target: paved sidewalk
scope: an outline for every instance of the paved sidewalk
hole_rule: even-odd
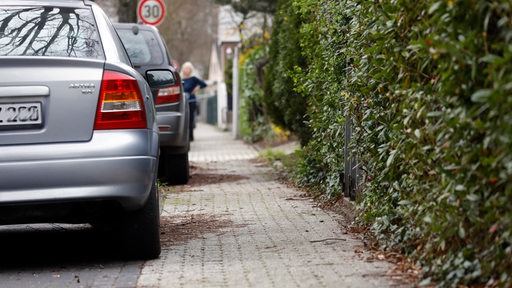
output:
[[[230,132],[222,132],[211,126],[200,123],[195,132],[195,140],[191,145],[190,160],[194,168],[190,185],[173,187],[165,205],[163,218],[174,219],[176,227],[190,225],[198,221],[207,221],[212,227],[209,231],[192,239],[164,245],[160,259],[146,262],[137,283],[137,287],[412,287],[395,281],[390,273],[392,265],[383,261],[376,260],[375,256],[366,251],[361,241],[344,230],[340,216],[321,209],[300,191],[276,181],[272,169],[254,160],[259,153],[251,146],[232,140]],[[197,181],[210,179],[216,181]]]
[[[246,160],[258,157],[258,152],[252,145],[246,145],[241,141],[236,141],[232,139],[232,132],[222,132],[217,128],[200,122],[194,132],[195,141],[191,142],[191,150],[189,153],[189,158],[190,162],[199,163],[221,161]]]

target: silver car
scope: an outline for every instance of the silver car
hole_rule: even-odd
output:
[[[118,237],[124,255],[146,259],[158,257],[160,253],[159,224],[161,208],[157,184],[157,172],[159,152],[159,134],[155,119],[155,109],[150,87],[143,77],[132,67],[126,52],[111,23],[100,7],[91,1],[33,0],[1,0],[0,5],[0,224],[39,223],[89,223]]]

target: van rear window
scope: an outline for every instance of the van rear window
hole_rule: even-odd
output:
[[[131,61],[135,65],[159,65],[163,64],[164,60],[163,56],[165,51],[162,51],[158,41],[156,35],[149,31],[141,30],[136,34],[133,33],[131,29],[117,29],[118,34],[120,37],[127,51]]]

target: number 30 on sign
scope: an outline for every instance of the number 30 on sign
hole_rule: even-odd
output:
[[[139,2],[137,9],[137,13],[140,20],[145,24],[157,26],[163,21],[166,12],[165,5],[162,0],[143,0]]]

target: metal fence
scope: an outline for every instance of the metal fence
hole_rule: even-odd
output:
[[[340,176],[342,183],[344,196],[348,198],[353,201],[358,197],[361,196],[362,190],[363,172],[360,168],[358,161],[358,156],[356,151],[351,150],[350,143],[353,135],[352,134],[353,131],[352,126],[351,119],[347,118],[345,125],[345,143],[344,147],[345,163],[344,172]]]

